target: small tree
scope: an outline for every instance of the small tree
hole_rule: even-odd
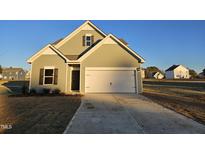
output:
[[[189,73],[191,77],[192,78],[196,78],[197,76],[197,74],[195,70],[191,69],[190,71],[189,69]]]
[[[2,72],[2,66],[0,64],[0,75]]]
[[[203,69],[203,75],[205,75],[205,69]]]

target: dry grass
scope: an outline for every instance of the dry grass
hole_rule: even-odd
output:
[[[73,116],[80,104],[81,100],[80,96],[63,96],[47,97],[49,96],[41,97],[16,97],[0,96],[0,125],[12,125],[12,129],[2,129],[0,126],[0,133],[11,133],[20,134],[24,133],[29,134],[40,134],[38,133],[50,134],[63,133],[67,125]]]
[[[144,95],[149,98],[150,98],[155,102],[163,106],[173,110],[190,118],[194,119],[194,120],[199,122],[205,124],[205,91],[203,88],[203,84],[202,87],[198,85],[196,87],[194,84],[180,85],[174,86],[174,85],[173,81],[170,85],[161,85],[160,82],[153,83],[146,82],[146,84],[144,84]]]

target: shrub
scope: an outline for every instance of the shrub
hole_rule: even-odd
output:
[[[34,89],[30,89],[30,92],[29,92],[31,95],[36,94],[36,90]]]
[[[61,90],[60,92],[60,89],[54,89],[52,92],[52,94],[60,94]]]
[[[23,85],[21,91],[23,92],[21,93],[25,95],[28,94],[28,89],[26,85]]]
[[[51,90],[48,88],[43,88],[43,94],[50,94]]]

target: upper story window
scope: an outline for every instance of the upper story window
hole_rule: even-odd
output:
[[[83,42],[84,46],[91,46],[93,43],[93,36],[89,34],[88,34],[84,36]]]

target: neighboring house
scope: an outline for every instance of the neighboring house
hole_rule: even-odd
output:
[[[145,69],[143,68],[141,68],[141,78],[144,79],[145,77]]]
[[[25,71],[21,68],[15,68],[9,67],[11,68],[4,68],[2,72],[3,79],[6,80],[25,80]]]
[[[166,77],[166,79],[189,79],[190,77],[189,73],[189,69],[185,67],[182,65],[174,65],[172,66],[165,71]]]
[[[144,59],[131,49],[127,45],[112,34],[106,34],[89,21],[87,21],[66,37],[46,46],[26,61],[31,65],[30,89],[36,89],[39,93],[43,88],[58,89],[62,92],[67,93],[80,93],[82,94],[89,93],[138,93],[142,92],[142,88],[141,71],[140,67],[144,60]]]
[[[26,71],[25,80],[30,80],[31,71]]]
[[[153,73],[149,73],[148,76],[150,78],[159,79],[163,79],[164,77],[164,75],[160,72],[151,72]]]
[[[198,77],[201,79],[205,79],[205,76],[203,72],[202,72],[198,74]]]

